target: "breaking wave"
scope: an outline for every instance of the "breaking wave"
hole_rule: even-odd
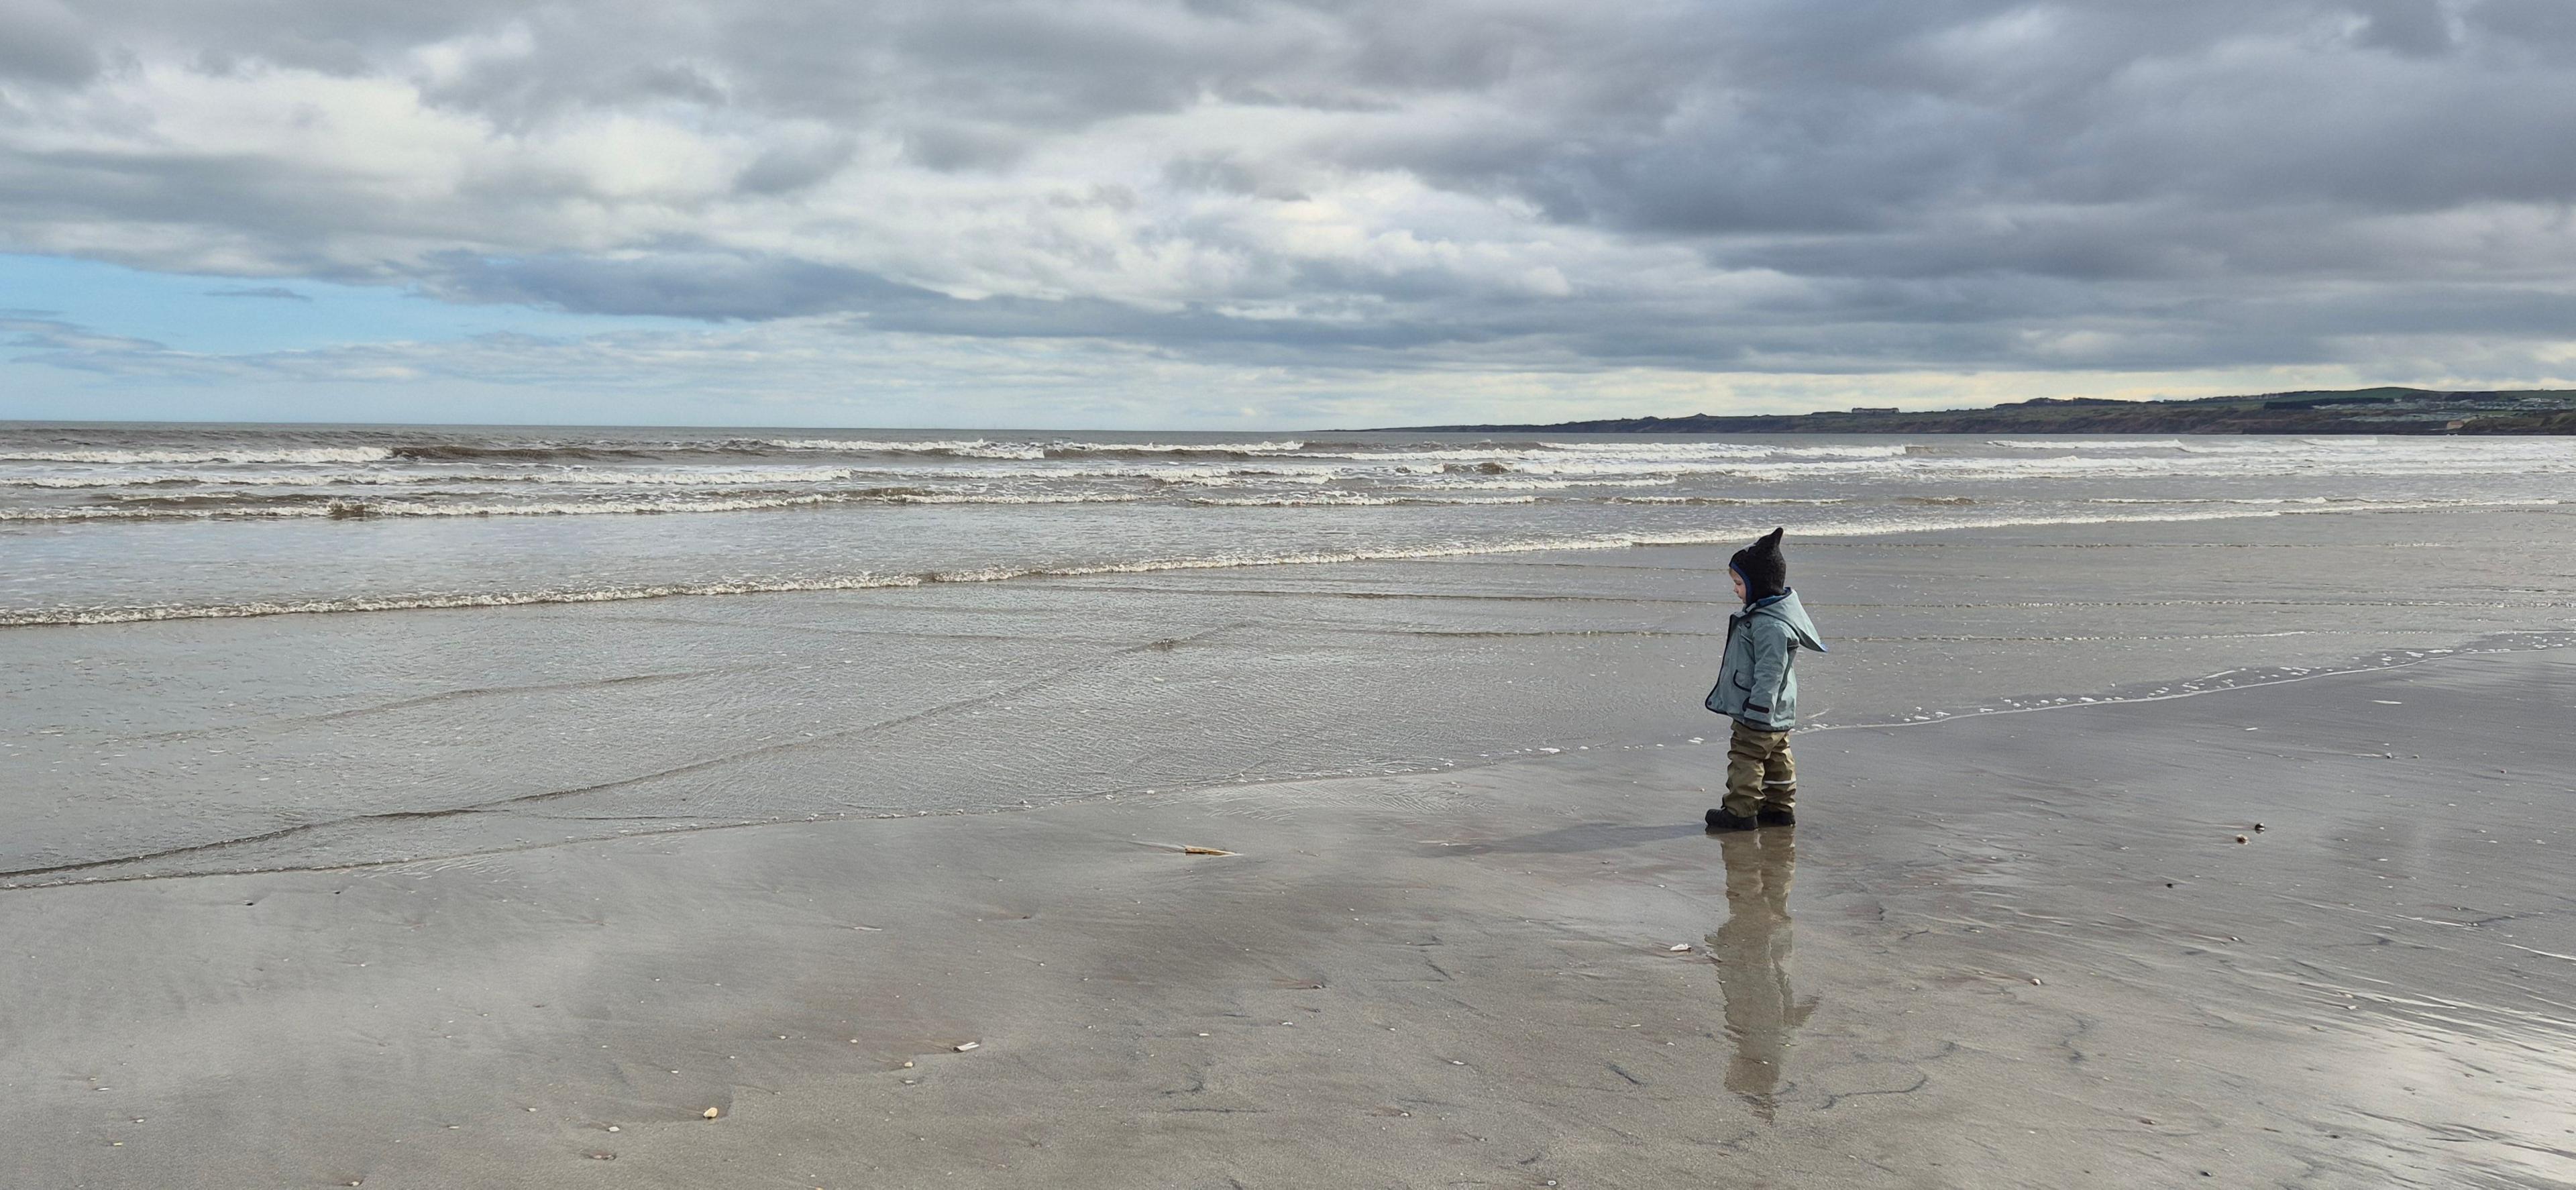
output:
[[[2183,449],[2185,444],[2177,439],[2166,438],[2162,439],[2083,439],[2037,440],[1995,439],[1985,441],[1985,445],[2006,449],[2031,450],[2096,450]]]
[[[1106,457],[1149,458],[1241,458],[1292,453],[1305,445],[1295,440],[1198,443],[1099,443],[1065,440],[1014,442],[987,440],[899,440],[815,438],[766,439],[766,445],[789,451],[821,451],[868,455],[944,457],[1026,461]]]
[[[292,463],[322,464],[382,462],[397,457],[391,449],[379,447],[320,447],[296,448],[226,447],[188,450],[46,448],[0,451],[0,461],[134,465]]]
[[[0,522],[49,522],[169,520],[439,518],[643,515],[752,511],[860,504],[961,504],[1028,505],[1133,503],[1151,498],[1139,493],[1089,492],[988,493],[945,491],[905,486],[890,486],[801,493],[764,492],[641,499],[498,502],[357,499],[342,495],[298,493],[248,496],[219,493],[124,497],[114,505],[71,508],[0,509]]]

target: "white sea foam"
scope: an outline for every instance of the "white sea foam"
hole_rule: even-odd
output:
[[[2185,444],[2178,439],[2088,439],[2032,440],[1999,439],[1987,440],[1986,445],[2000,448],[2031,450],[2124,450],[2147,449],[2182,449]]]
[[[1433,506],[1509,505],[1536,503],[1537,496],[1442,496],[1418,494],[1377,495],[1345,491],[1327,491],[1287,495],[1243,497],[1191,497],[1188,504],[1215,507],[1369,507],[1414,505]]]
[[[850,478],[853,469],[840,467],[703,468],[690,469],[630,470],[585,467],[496,476],[478,476],[474,478],[572,485],[629,486],[748,486],[762,484],[806,484],[830,482]]]
[[[1670,460],[1682,461],[1729,458],[1878,458],[1903,456],[1909,452],[1908,444],[1807,445],[1803,446],[1736,443],[1576,443],[1544,442],[1540,445],[1551,451],[1609,456],[1643,461]]]
[[[883,500],[894,503],[939,504],[1049,505],[1056,504],[1106,504],[1143,502],[1151,498],[1143,493],[922,493],[887,496]]]
[[[768,445],[787,450],[838,451],[852,453],[949,455],[971,458],[1034,460],[1046,457],[1043,448],[1032,444],[1010,444],[979,440],[923,440],[919,441],[832,439],[768,439]]]
[[[642,486],[715,487],[826,483],[850,478],[852,469],[832,467],[726,468],[687,470],[618,470],[586,467],[567,469],[295,472],[291,471],[122,471],[109,473],[0,475],[0,487],[77,490],[90,489],[191,487],[204,488],[279,487],[310,488],[409,486],[436,484],[506,485],[531,484],[625,487]]]
[[[1304,445],[1296,440],[1198,443],[1142,442],[1098,442],[1067,440],[1004,442],[983,439],[963,440],[907,440],[802,438],[767,440],[767,444],[781,449],[886,454],[922,454],[1005,460],[1041,460],[1057,454],[1254,454],[1295,452]]]
[[[359,463],[385,461],[394,457],[391,449],[378,447],[308,448],[245,447],[184,450],[139,450],[47,448],[0,451],[0,461],[62,462],[101,464],[141,464],[156,465],[202,463]]]
[[[1608,502],[1622,504],[1655,505],[1753,506],[1770,505],[1828,505],[1849,503],[1845,498],[1772,498],[1716,496],[1644,495],[1618,495],[1605,498]]]
[[[1124,452],[1151,453],[1240,453],[1249,454],[1295,452],[1303,449],[1305,444],[1294,440],[1274,441],[1265,440],[1246,442],[1178,443],[1111,443],[1059,441],[1048,444],[1050,449],[1073,453]]]
[[[78,522],[82,521],[438,518],[650,515],[774,510],[848,504],[956,504],[1035,505],[1135,503],[1151,498],[1145,494],[1108,492],[964,492],[871,488],[809,493],[765,493],[757,495],[548,501],[448,501],[349,499],[301,502],[185,503],[66,508],[0,508],[0,522]]]
[[[2289,454],[2331,452],[2362,453],[2374,452],[2382,447],[2381,439],[2373,437],[2278,440],[2254,439],[2235,441],[2214,441],[2178,442],[2176,447],[2188,453],[2199,454]],[[2455,450],[2457,441],[2426,437],[2389,443],[2389,447],[2402,451],[2407,450],[2440,452],[2449,449]]]

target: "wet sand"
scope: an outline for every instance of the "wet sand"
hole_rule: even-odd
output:
[[[376,863],[710,825],[1014,809],[1069,800],[1312,777],[1463,768],[1540,750],[1673,745],[1712,729],[1701,707],[1731,607],[1721,549],[1657,547],[645,601],[0,629],[0,891],[11,885]],[[1835,650],[1801,662],[1809,723],[1862,724],[2103,695],[2195,689],[2576,627],[2576,505],[1791,539],[1797,582]]]
[[[2539,647],[2181,696],[1802,734],[1803,826],[1720,838],[1697,828],[1721,759],[1716,745],[1574,751],[1461,770],[1097,798],[1015,813],[782,824],[585,842],[379,867],[161,879],[0,891],[0,1128],[11,1186],[1561,1186],[2576,1185],[2576,934],[2564,851],[2576,846],[2575,650]]]

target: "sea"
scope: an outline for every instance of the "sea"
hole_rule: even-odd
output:
[[[1344,433],[1108,433],[0,423],[0,626],[648,599],[1187,569],[1726,542],[1776,524],[1803,538],[2025,526],[2186,521],[2437,507],[2552,504],[2576,489],[2576,438],[2045,438]]]
[[[1694,824],[1721,777],[1726,724],[1701,709],[1734,604],[1723,573],[1728,552],[1775,525],[1832,652],[1799,661],[1806,727],[1898,724],[2116,698],[2154,698],[2576,634],[2576,438],[1602,436],[1338,431],[1241,433],[119,424],[0,424],[0,885],[431,863],[464,865],[493,852],[777,822],[1026,811],[1077,798],[1226,797],[1254,783],[1305,782],[1298,799],[1327,814],[1344,775],[1451,771],[1438,796],[1473,799],[1482,766],[1575,751],[1704,747],[1706,781],[1633,793]],[[1816,798],[1937,794],[1838,787],[1828,737],[1804,748]]]

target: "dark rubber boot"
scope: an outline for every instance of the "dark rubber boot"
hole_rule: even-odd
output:
[[[1797,823],[1794,811],[1789,809],[1766,809],[1757,812],[1756,820],[1760,826],[1793,826]]]
[[[1708,810],[1705,818],[1708,830],[1714,832],[1741,831],[1754,829],[1758,824],[1756,818],[1732,814],[1721,807]]]

